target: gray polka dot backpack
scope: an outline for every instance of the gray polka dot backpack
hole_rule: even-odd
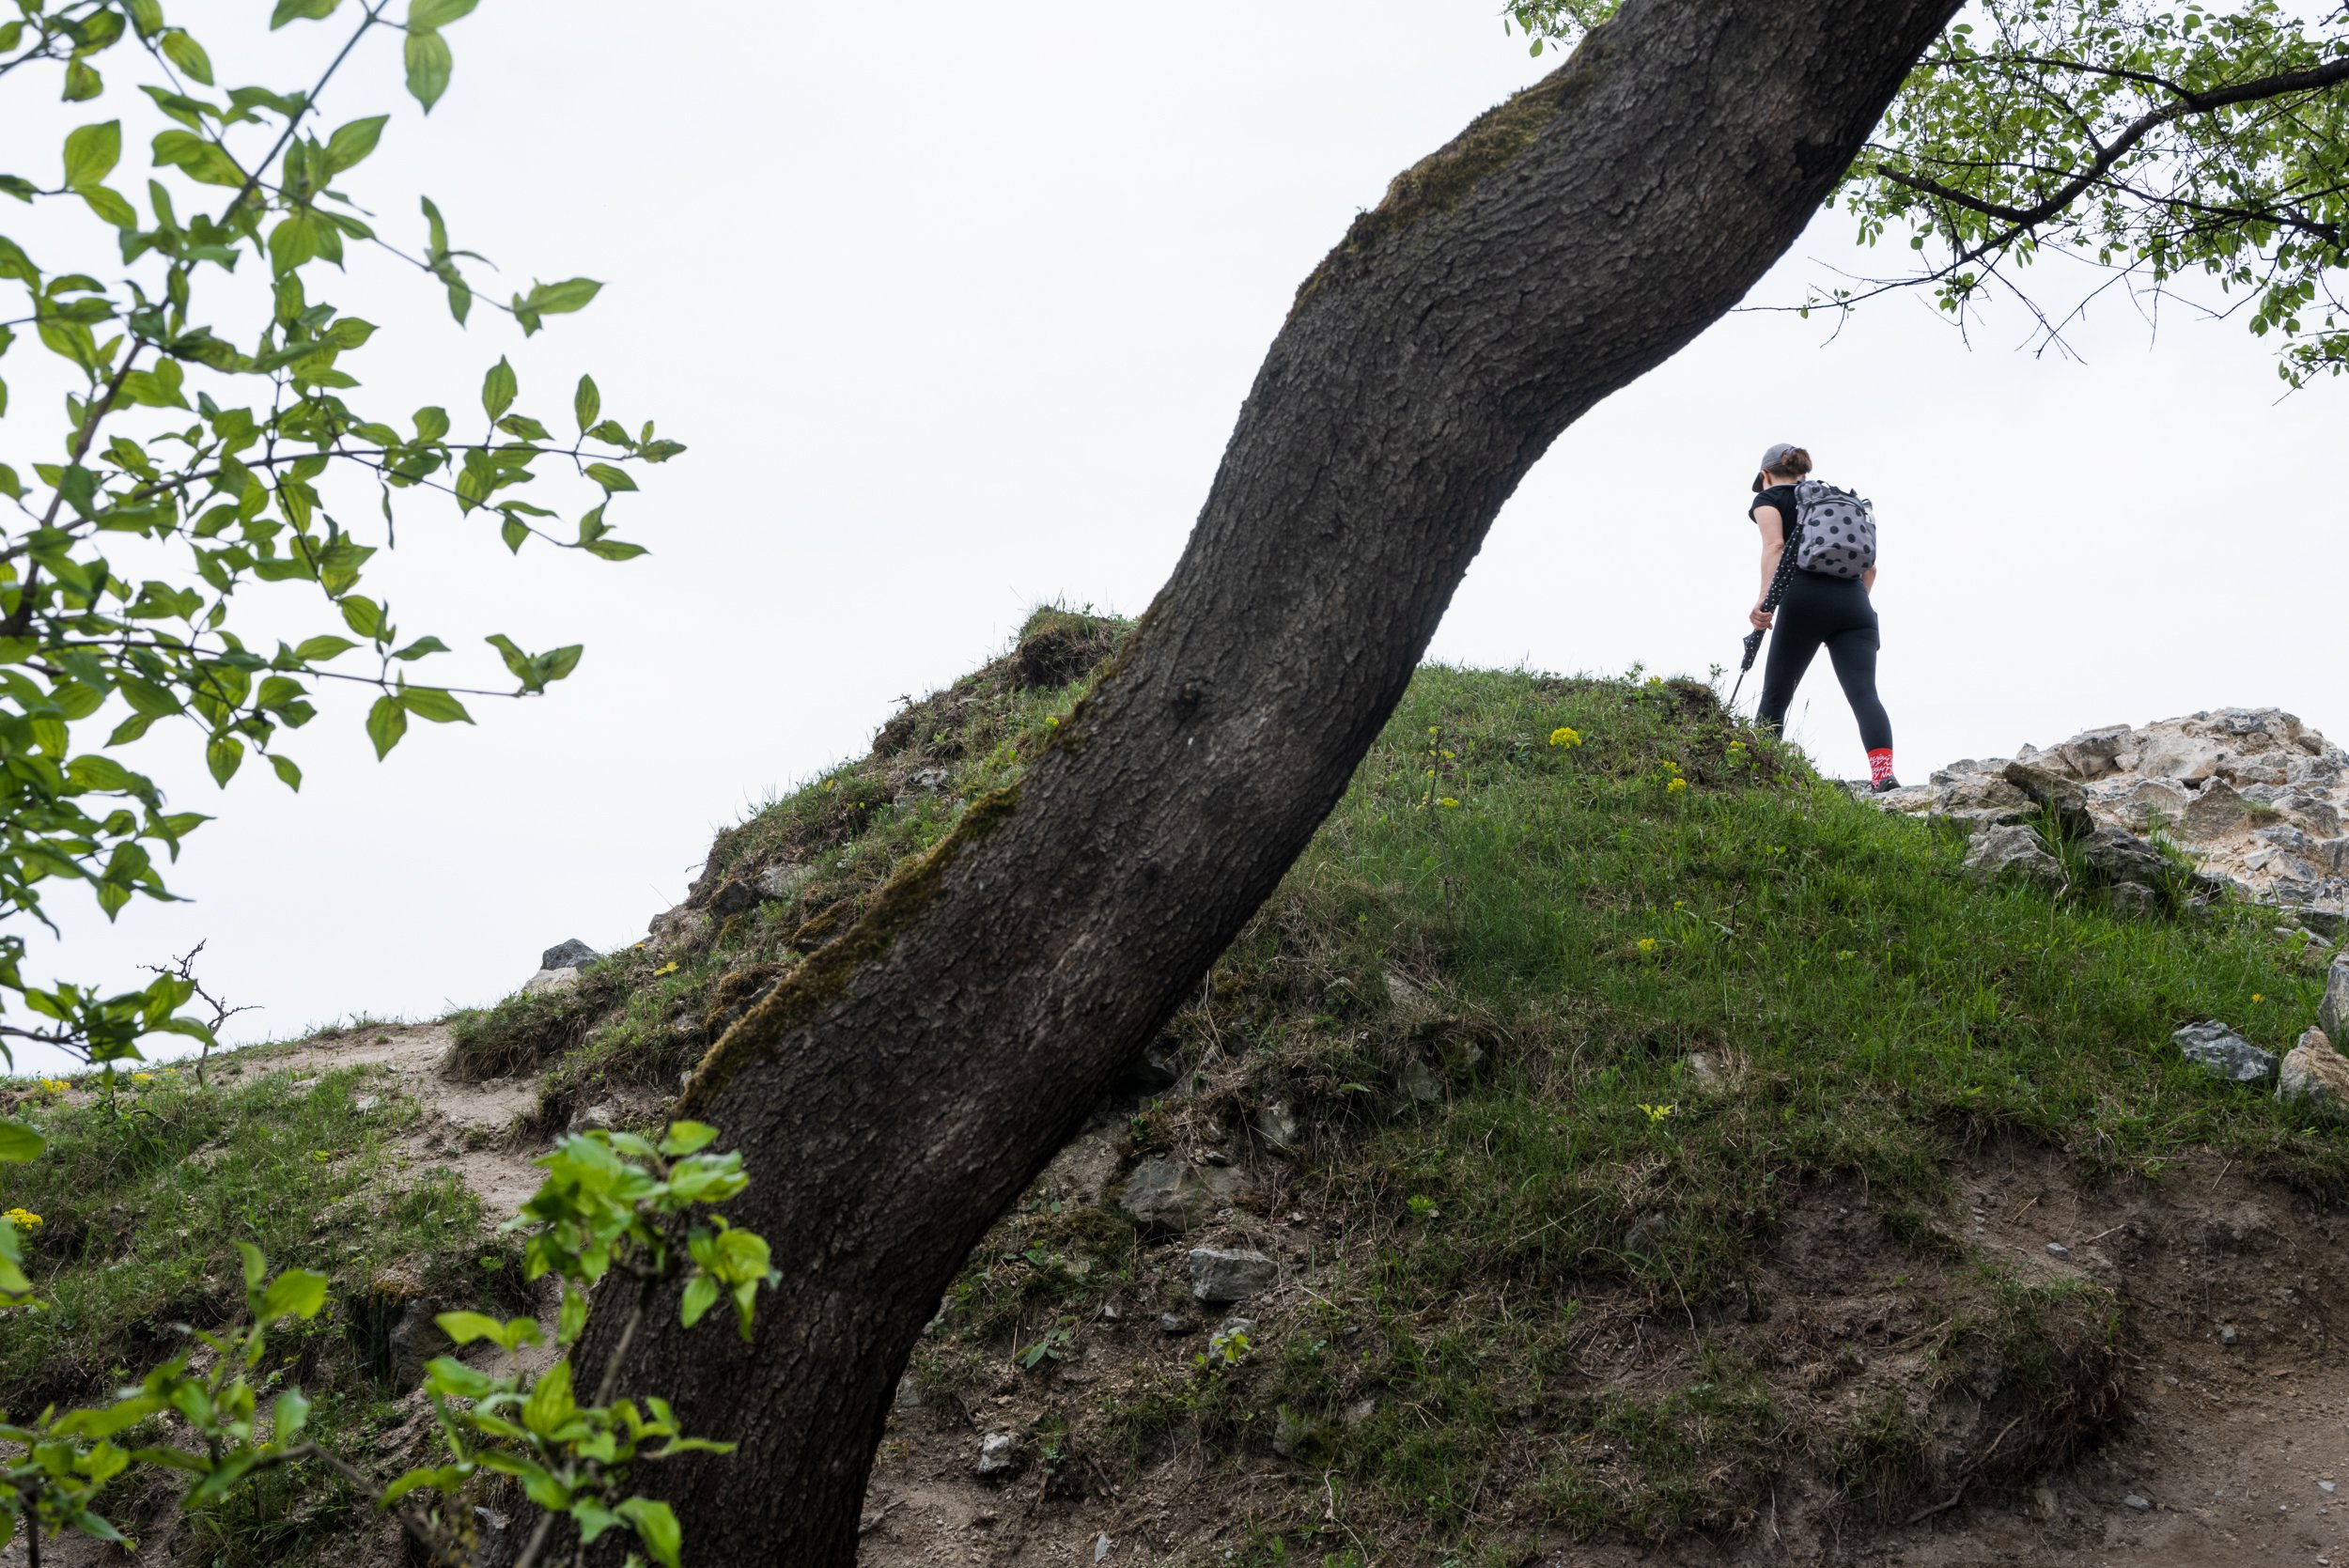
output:
[[[1859,580],[1876,563],[1876,527],[1872,503],[1850,491],[1815,480],[1804,479],[1794,488],[1799,536],[1794,556],[1798,569],[1832,577]]]

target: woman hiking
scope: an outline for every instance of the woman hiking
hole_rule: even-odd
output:
[[[1878,618],[1870,598],[1876,572],[1873,563],[1859,576],[1840,576],[1797,567],[1789,570],[1775,612],[1767,604],[1797,519],[1797,487],[1813,466],[1806,449],[1779,442],[1766,449],[1751,487],[1756,495],[1749,513],[1761,531],[1760,592],[1749,620],[1759,630],[1773,630],[1756,722],[1775,730],[1781,728],[1796,690],[1821,645],[1826,647],[1858,725],[1868,756],[1872,791],[1878,793],[1900,787],[1894,776],[1891,726],[1875,687],[1875,665],[1880,644]]]

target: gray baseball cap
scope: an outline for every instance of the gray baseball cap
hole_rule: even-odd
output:
[[[1764,474],[1774,469],[1789,456],[1802,449],[1794,443],[1779,442],[1771,444],[1764,453],[1753,481],[1752,489],[1756,493],[1765,489]]]

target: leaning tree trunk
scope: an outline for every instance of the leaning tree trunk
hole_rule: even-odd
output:
[[[1737,301],[1802,230],[1956,0],[1632,0],[1563,65],[1402,176],[1306,281],[1252,387],[1188,548],[1172,579],[1019,784],[972,805],[959,830],[882,892],[858,926],[819,952],[711,1049],[684,1101],[745,1152],[754,1183],[735,1212],[771,1239],[783,1283],[761,1300],[754,1343],[707,1327],[685,1335],[668,1313],[630,1360],[627,1386],[670,1393],[689,1432],[739,1441],[735,1457],[687,1460],[655,1473],[686,1521],[689,1557],[701,1563],[849,1565],[869,1465],[899,1373],[957,1265],[1197,981],[1306,845],[1394,706],[1493,518],[1527,469],[1575,417],[1678,349]],[[1617,564],[1601,579],[1558,582],[1563,608],[1639,570]],[[1635,515],[1569,524],[1642,527]]]

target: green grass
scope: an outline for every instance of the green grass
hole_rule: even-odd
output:
[[[39,1215],[27,1263],[42,1310],[10,1312],[0,1339],[0,1410],[29,1417],[46,1405],[95,1398],[184,1347],[181,1327],[214,1327],[241,1319],[244,1304],[238,1242],[257,1245],[275,1267],[305,1265],[332,1276],[331,1306],[316,1319],[272,1333],[270,1382],[298,1384],[316,1401],[311,1430],[338,1452],[361,1457],[394,1417],[382,1337],[397,1306],[413,1297],[453,1304],[523,1305],[519,1251],[485,1232],[479,1203],[448,1172],[398,1170],[390,1141],[419,1114],[379,1068],[347,1068],[300,1079],[282,1068],[230,1085],[215,1069],[212,1087],[199,1090],[187,1071],[153,1069],[143,1085],[123,1073],[114,1101],[69,1107],[32,1084],[14,1090],[12,1116],[39,1126],[49,1145],[36,1161],[0,1167],[0,1204]],[[226,1568],[337,1560],[341,1533],[370,1511],[318,1466],[280,1470],[190,1523],[210,1561]],[[127,1527],[169,1500],[159,1492],[116,1504]]]

